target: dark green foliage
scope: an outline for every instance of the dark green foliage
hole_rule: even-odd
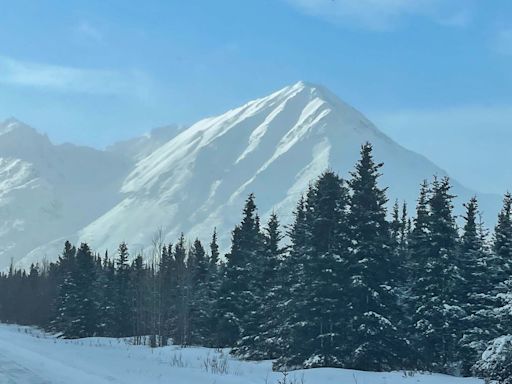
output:
[[[502,286],[500,287],[512,274],[512,195],[508,193],[504,196],[503,207],[498,216],[498,221],[496,227],[495,227],[493,248],[495,257],[492,261],[492,274],[495,286],[498,286],[498,291],[506,291],[506,287]]]
[[[396,288],[400,279],[400,261],[397,254],[393,252],[393,244],[400,231],[397,224],[395,240],[392,238],[389,224],[386,220],[386,190],[378,187],[381,164],[374,163],[371,144],[367,144],[362,147],[360,161],[356,164],[356,168],[349,183],[352,192],[350,200],[350,210],[348,218],[350,233],[350,258],[347,267],[349,275],[349,284],[345,294],[348,298],[351,315],[348,325],[351,350],[349,365],[355,369],[370,370],[386,370],[403,368],[408,351],[406,339],[398,328],[402,314],[399,306]]]
[[[96,264],[90,248],[83,242],[76,252],[75,260],[65,278],[60,290],[57,323],[63,325],[61,329],[64,338],[78,338],[96,335],[100,329],[99,324],[99,305],[97,291]]]
[[[232,236],[232,245],[230,253],[226,255],[227,262],[224,268],[224,276],[220,287],[217,313],[219,313],[218,329],[219,341],[221,345],[234,345],[243,333],[247,335],[253,335],[257,330],[257,323],[252,320],[252,316],[258,309],[259,292],[258,281],[254,277],[261,265],[263,254],[263,243],[260,231],[254,196],[250,194],[245,204],[242,222],[234,230]]]
[[[486,243],[486,237],[482,225],[479,221],[478,203],[476,198],[472,198],[465,206],[466,212],[464,219],[465,223],[460,243],[460,272],[462,279],[459,289],[463,297],[459,298],[465,314],[462,324],[463,330],[460,342],[459,355],[462,362],[462,372],[467,375],[471,374],[471,368],[486,349],[487,342],[496,337],[497,322],[492,309],[496,307],[496,298],[492,296],[493,287],[488,268],[490,253]]]
[[[190,311],[189,315],[190,321],[190,343],[196,345],[206,345],[210,344],[210,338],[208,337],[211,332],[211,322],[213,317],[212,310],[212,303],[214,299],[211,291],[212,285],[210,280],[215,278],[210,269],[210,261],[203,246],[197,238],[191,247],[189,251],[187,266],[188,270],[188,288],[190,292]]]
[[[278,303],[276,292],[277,277],[282,251],[279,244],[281,240],[278,217],[272,213],[264,233],[257,233],[259,238],[256,251],[257,259],[253,259],[250,267],[251,280],[248,306],[253,309],[244,316],[241,321],[242,329],[241,337],[233,351],[235,355],[248,359],[257,360],[275,358],[277,353],[275,343],[277,318],[275,311],[275,307]]]
[[[449,372],[453,370],[457,355],[456,350],[461,334],[460,323],[465,314],[462,307],[461,294],[462,277],[460,273],[457,248],[458,244],[458,235],[452,210],[452,203],[453,197],[450,193],[450,184],[447,178],[441,180],[435,179],[433,183],[428,201],[428,215],[424,211],[423,191],[418,208],[421,221],[416,221],[420,226],[413,230],[412,248],[419,250],[415,256],[417,269],[415,273],[418,277],[414,282],[413,291],[415,306],[413,316],[414,325],[416,332],[416,349],[422,357],[423,364],[428,367],[433,367],[437,370]]]
[[[116,309],[118,304],[116,300],[118,295],[114,262],[108,258],[108,253],[106,253],[103,261],[101,270],[98,273],[98,280],[97,284],[99,291],[99,311],[101,320],[99,324],[99,328],[98,333],[103,336],[116,336],[119,329],[116,321],[118,318]]]
[[[122,243],[114,260],[93,255],[87,243],[76,249],[68,242],[56,263],[31,266],[27,272],[12,268],[0,277],[0,321],[39,325],[70,338],[93,336],[132,336],[136,345],[146,342],[153,347],[166,345],[171,340],[174,344],[233,348],[233,354],[246,359],[275,359],[275,368],[284,370],[300,367],[340,367],[371,370],[419,369],[466,374],[474,373],[506,383],[510,374],[510,339],[501,336],[512,330],[512,195],[506,194],[491,245],[479,217],[477,199],[467,202],[463,228],[459,234],[453,213],[451,188],[448,178],[422,184],[413,225],[405,207],[395,203],[388,221],[386,190],[378,185],[382,165],[373,160],[371,145],[365,144],[348,184],[332,171],[327,171],[311,184],[305,196],[299,200],[284,243],[277,215],[271,214],[262,231],[253,194],[246,199],[241,222],[233,229],[231,251],[223,258],[220,253],[215,229],[207,251],[198,239],[188,245],[183,233],[175,244],[156,243],[151,262],[146,262],[140,254],[131,261],[126,244]],[[488,342],[493,339],[496,359],[478,359]]]
[[[345,266],[347,254],[346,222],[348,193],[343,181],[336,175],[329,171],[324,173],[310,189],[305,200],[300,202],[296,211],[295,222],[291,233],[292,243],[290,255],[284,263],[291,278],[283,280],[281,284],[289,284],[291,296],[285,298],[284,310],[287,316],[284,320],[280,332],[280,340],[287,340],[289,344],[285,346],[284,355],[275,365],[281,368],[290,367],[341,366],[346,353],[346,348],[341,340],[345,339],[347,301],[343,294]]]
[[[170,295],[173,301],[170,319],[170,323],[172,331],[171,334],[173,342],[179,345],[185,345],[189,344],[190,332],[189,324],[190,296],[191,292],[188,288],[186,263],[187,249],[184,234],[181,235],[174,248],[173,258],[173,266],[172,271],[174,274],[172,281]]]
[[[474,374],[487,380],[497,384],[512,384],[512,337],[509,335],[496,338],[490,342],[485,354],[475,365],[473,369]]]
[[[117,258],[115,262],[116,266],[115,279],[115,288],[114,307],[117,331],[116,334],[122,336],[130,336],[132,333],[133,316],[132,309],[133,293],[131,283],[131,274],[129,262],[129,254],[127,245],[124,242],[119,245]]]

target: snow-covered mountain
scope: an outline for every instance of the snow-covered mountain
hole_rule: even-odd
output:
[[[151,147],[139,140],[128,142],[102,153],[98,157],[111,155],[123,164],[138,160],[127,174],[122,166],[108,174],[118,190],[109,190],[111,206],[107,210],[96,208],[98,215],[73,233],[68,230],[47,239],[54,241],[36,248],[23,259],[21,264],[26,265],[43,257],[54,259],[62,247],[65,238],[75,242],[87,241],[97,250],[115,250],[119,242],[126,241],[133,250],[145,250],[147,255],[157,232],[161,233],[165,241],[174,241],[181,231],[190,236],[208,240],[213,228],[217,227],[223,247],[228,246],[231,228],[239,221],[243,202],[249,193],[255,192],[260,213],[264,221],[274,209],[284,224],[289,223],[293,209],[299,197],[306,189],[309,182],[329,167],[346,177],[359,157],[360,145],[368,140],[374,145],[376,159],[385,163],[383,185],[389,186],[389,199],[405,199],[413,208],[421,181],[434,175],[443,176],[447,173],[422,156],[403,148],[381,132],[359,112],[343,102],[323,87],[300,82],[263,98],[255,100],[221,115],[202,120],[170,137],[168,141]],[[492,222],[500,206],[500,197],[493,195],[479,195],[484,211]],[[454,192],[459,195],[458,206],[475,193],[455,182]],[[130,160],[118,153],[129,153],[123,146],[144,148],[145,153],[130,152]],[[101,160],[104,169],[112,167]],[[86,202],[92,206],[97,202]]]
[[[136,162],[141,160],[149,155],[154,151],[174,137],[181,131],[185,129],[185,126],[173,125],[168,125],[151,130],[150,132],[142,136],[123,141],[118,142],[106,148],[106,150],[120,157]]]
[[[0,218],[0,267],[4,268],[12,261],[17,261],[35,248],[53,239],[74,233],[107,211],[122,199],[119,189],[125,176],[130,168],[131,164],[103,151],[66,144],[56,146],[51,143],[47,137],[15,119],[10,119],[0,124]]]

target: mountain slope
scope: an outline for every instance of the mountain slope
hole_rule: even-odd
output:
[[[174,241],[182,230],[190,237],[198,236],[205,241],[216,226],[224,249],[229,244],[231,228],[239,221],[242,204],[249,193],[255,192],[260,213],[264,220],[275,209],[284,224],[289,223],[293,209],[299,197],[307,188],[309,182],[327,168],[333,169],[346,178],[359,156],[360,145],[367,141],[374,145],[376,159],[385,163],[382,184],[389,186],[389,199],[404,199],[414,208],[421,181],[434,175],[443,176],[447,173],[423,157],[402,147],[383,134],[359,112],[341,101],[335,95],[321,87],[300,82],[263,98],[255,100],[219,116],[202,120],[183,131],[139,162],[122,184],[123,199],[110,210],[74,235],[72,241],[86,241],[99,250],[114,250],[119,242],[126,240],[133,250],[145,250],[147,255],[157,232],[161,232],[164,241]],[[34,251],[25,259],[25,263],[40,258],[44,253],[49,257],[63,246],[61,240]],[[480,200],[484,210],[491,218],[496,214],[500,202],[497,196],[481,195]],[[454,182],[454,192],[460,196],[459,205],[475,193]]]
[[[136,162],[141,160],[149,155],[154,151],[177,135],[184,127],[176,125],[170,125],[154,129],[145,135],[116,143],[106,148],[106,151],[114,154],[119,157],[127,159],[130,161]]]
[[[119,189],[132,164],[105,152],[69,144],[53,145],[47,137],[15,119],[10,119],[0,125],[0,216],[2,220],[0,231],[0,268],[6,268],[12,260],[17,261],[35,248],[61,236],[71,235],[107,211],[121,199]]]

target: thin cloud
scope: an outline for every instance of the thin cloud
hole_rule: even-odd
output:
[[[98,43],[102,43],[104,41],[104,37],[102,33],[97,27],[93,26],[90,22],[86,21],[81,21],[76,28],[76,32],[81,36],[89,40],[91,40]]]
[[[440,0],[285,0],[286,2],[308,14],[326,19],[332,22],[356,25],[375,30],[384,30],[393,28],[404,16],[421,16],[426,17],[441,25],[452,26],[466,26],[471,20],[471,13],[468,6],[471,1],[464,2],[457,0],[448,2]]]
[[[81,68],[22,61],[0,55],[0,83],[13,86],[38,88],[49,91],[90,94],[117,95],[129,95],[143,98],[147,97],[151,86],[149,78],[143,73],[139,71],[119,71]]]

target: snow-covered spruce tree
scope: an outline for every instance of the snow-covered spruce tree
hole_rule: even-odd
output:
[[[508,193],[504,196],[503,207],[499,214],[497,224],[495,228],[493,248],[494,252],[494,256],[491,262],[491,271],[494,285],[496,286],[498,292],[505,292],[509,289],[503,283],[512,276],[512,194]]]
[[[423,273],[427,265],[430,251],[430,214],[428,204],[430,191],[430,187],[426,179],[421,186],[419,196],[416,207],[416,214],[413,220],[413,227],[410,233],[408,247],[409,260],[408,267],[408,281],[409,291],[406,300],[406,304],[408,331],[409,338],[413,346],[421,345],[422,339],[416,329],[416,322],[421,320],[416,312],[418,307],[417,303],[417,299],[423,296],[427,285],[429,284],[429,278]],[[424,361],[426,357],[414,348],[411,354],[411,359],[413,366],[422,369],[426,367]]]
[[[220,258],[219,245],[218,246],[217,231],[215,227],[214,229],[209,247],[210,247],[210,254],[209,256],[210,264],[215,270],[218,269],[218,266]]]
[[[499,337],[493,340],[477,362],[474,367],[474,374],[479,377],[484,378],[496,384],[512,384],[512,336],[510,335]]]
[[[98,334],[103,336],[116,337],[118,329],[116,321],[117,318],[116,313],[116,283],[115,266],[113,261],[109,259],[107,252],[104,257],[101,269],[98,274],[97,284],[99,297],[99,306],[98,310],[100,319]]]
[[[243,218],[241,223],[234,228],[232,235],[232,243],[231,250],[226,256],[227,261],[224,267],[224,274],[219,291],[216,311],[217,315],[217,333],[220,346],[234,346],[244,331],[254,335],[254,329],[248,329],[255,324],[245,324],[246,320],[250,318],[257,308],[258,298],[253,290],[254,271],[260,264],[259,258],[263,252],[262,236],[259,228],[254,195],[252,193],[246,201],[243,211]]]
[[[500,335],[506,335],[511,334],[512,324],[512,263],[511,259],[512,255],[512,195],[508,193],[504,196],[503,207],[498,216],[498,221],[495,229],[491,256],[488,265],[489,265],[488,272],[491,283],[494,288],[491,292],[496,300],[496,304],[494,312],[496,316],[496,333]]]
[[[503,336],[504,340],[508,337],[509,344],[512,331],[512,277],[510,274],[510,270],[512,263],[509,258],[511,253],[512,237],[512,194],[506,193],[504,200],[503,207],[499,215],[495,233],[493,248],[494,248],[494,257],[490,263],[494,273],[491,276],[496,287],[494,291],[498,302],[495,313],[499,322],[497,331]]]
[[[283,289],[285,280],[282,267],[285,250],[280,244],[283,238],[278,217],[273,211],[265,229],[265,248],[266,262],[263,269],[264,295],[264,299],[262,303],[262,320],[260,323],[260,341],[258,347],[261,356],[267,359],[274,359],[279,356],[278,329],[281,318],[276,310],[280,304],[281,296],[284,294]]]
[[[395,200],[392,209],[391,222],[389,227],[390,231],[391,239],[391,244],[393,252],[399,253],[399,249],[401,244],[401,238],[403,230],[402,229],[402,222],[400,214],[400,206],[398,200]]]
[[[178,299],[176,289],[176,265],[174,261],[174,249],[172,243],[167,246],[163,246],[162,248],[156,281],[156,289],[153,293],[153,299],[157,305],[156,311],[153,315],[155,319],[158,344],[162,346],[166,346],[171,335],[173,326],[172,321],[174,315],[176,311],[176,303]]]
[[[209,252],[207,255],[207,266],[208,270],[207,277],[204,288],[204,296],[203,301],[205,302],[207,319],[206,319],[208,331],[204,341],[205,346],[216,347],[220,345],[217,333],[218,325],[217,306],[218,294],[220,287],[222,276],[222,269],[220,263],[220,255],[216,229],[214,229],[209,246]]]
[[[70,333],[64,335],[68,338],[80,338],[93,336],[97,334],[99,321],[99,308],[96,264],[90,248],[85,242],[77,249],[76,258],[76,268],[72,274],[72,278],[76,291],[76,312],[74,317],[71,321],[73,325],[71,327]]]
[[[277,357],[276,329],[279,319],[276,312],[276,307],[278,303],[279,288],[277,282],[281,257],[283,251],[279,245],[282,238],[279,228],[278,216],[273,213],[270,218],[262,237],[262,251],[253,271],[252,293],[258,301],[252,314],[243,322],[244,330],[234,350],[235,354],[246,359],[255,360],[271,359]]]
[[[392,220],[390,224],[391,240],[390,244],[394,262],[395,262],[397,266],[395,283],[400,305],[403,306],[407,305],[408,290],[410,281],[410,261],[408,247],[409,236],[407,206],[405,202],[403,204],[401,208],[397,200],[393,206],[392,215]],[[407,323],[402,315],[402,319],[399,321],[403,324],[399,328],[407,327]]]
[[[330,170],[321,175],[308,192],[305,203],[300,202],[291,234],[292,244],[290,255],[285,262],[290,274],[291,294],[284,307],[284,313],[288,315],[283,321],[280,331],[280,339],[286,343],[283,347],[282,356],[276,363],[275,367],[282,370],[291,367],[340,367],[344,365],[347,354],[346,336],[347,324],[347,296],[344,291],[347,278],[346,262],[348,250],[347,212],[348,192],[342,180]]]
[[[56,282],[58,286],[58,290],[55,305],[55,312],[50,327],[51,331],[66,333],[66,329],[74,317],[73,313],[75,297],[75,284],[72,278],[73,271],[76,267],[76,248],[72,246],[70,242],[66,241],[62,254],[57,261]],[[9,275],[12,275],[12,267]]]
[[[463,331],[460,346],[459,356],[462,363],[462,374],[471,375],[471,368],[480,357],[485,350],[489,341],[497,336],[497,317],[494,311],[496,300],[492,293],[493,289],[489,268],[490,253],[486,243],[486,237],[483,225],[479,220],[478,202],[474,196],[465,206],[464,227],[459,250],[461,262],[460,261],[461,284],[459,288],[462,293],[461,304],[466,315],[463,319],[462,325]]]
[[[246,273],[249,277],[247,291],[243,293],[247,311],[243,312],[240,318],[241,331],[240,336],[232,353],[245,359],[257,360],[267,358],[267,349],[268,349],[266,336],[261,334],[267,329],[269,319],[265,315],[269,313],[268,304],[268,296],[274,285],[275,270],[278,262],[267,248],[267,240],[264,234],[260,230],[259,218],[256,214],[254,221],[254,228],[253,232],[248,234],[251,238],[246,242],[252,248],[252,252],[246,254],[248,262],[245,268]]]
[[[76,249],[70,242],[66,241],[63,252],[58,261],[58,273],[57,282],[59,286],[55,307],[56,312],[50,328],[55,332],[60,332],[64,337],[71,338],[76,337],[77,332],[74,328],[74,322],[78,313],[78,294],[75,280],[76,272]],[[9,276],[13,276],[12,267]]]
[[[283,254],[283,259],[280,265],[275,287],[277,302],[275,314],[277,326],[274,346],[279,357],[278,361],[274,365],[274,369],[287,369],[290,360],[292,343],[290,342],[292,333],[293,325],[298,322],[298,315],[295,311],[296,301],[291,299],[298,300],[299,296],[291,293],[296,292],[302,280],[302,268],[299,262],[301,255],[305,254],[307,245],[306,242],[306,199],[301,195],[294,211],[294,220],[287,233],[290,240],[288,251]],[[312,186],[310,186],[308,195],[312,193]]]
[[[143,342],[143,337],[149,329],[148,318],[149,295],[148,282],[150,276],[148,268],[145,266],[142,255],[138,255],[132,262],[131,267],[131,284],[133,291],[133,315],[132,326],[135,345],[141,345]]]
[[[129,254],[127,245],[124,242],[119,245],[117,257],[115,261],[116,266],[115,283],[115,315],[116,333],[117,337],[125,337],[130,335],[132,330],[132,310],[133,296],[130,281],[130,275]]]
[[[190,305],[190,293],[187,284],[187,277],[186,258],[187,254],[185,238],[183,232],[174,248],[173,270],[174,276],[173,283],[171,286],[171,297],[174,302],[173,307],[174,310],[170,313],[171,335],[175,344],[182,345],[188,345],[190,333],[189,315]]]
[[[347,289],[343,294],[350,302],[350,318],[348,324],[349,333],[346,337],[351,349],[348,362],[349,366],[354,369],[384,371],[403,368],[408,351],[408,344],[398,327],[398,323],[401,316],[396,290],[399,268],[398,261],[392,251],[389,224],[386,220],[386,190],[378,187],[379,170],[383,166],[374,162],[372,154],[372,146],[367,143],[361,148],[361,157],[349,183],[351,190],[349,220],[351,239],[349,261],[345,271],[349,273],[349,283]]]
[[[211,330],[212,310],[212,295],[210,281],[210,262],[205,250],[200,241],[196,239],[190,248],[187,260],[187,283],[190,294],[190,344],[201,345],[209,345],[208,341],[211,337],[212,329]]]
[[[451,187],[448,178],[440,180],[435,179],[432,185],[429,200],[429,213],[426,227],[421,230],[427,235],[421,243],[416,244],[415,234],[413,230],[412,252],[420,251],[413,256],[416,261],[417,271],[413,291],[415,307],[413,317],[416,334],[416,343],[415,348],[420,354],[424,368],[438,371],[451,372],[457,369],[455,365],[458,360],[457,349],[461,334],[461,322],[465,314],[461,307],[462,289],[462,279],[459,268],[458,243],[458,234],[453,213],[452,201],[454,197],[450,193]]]

